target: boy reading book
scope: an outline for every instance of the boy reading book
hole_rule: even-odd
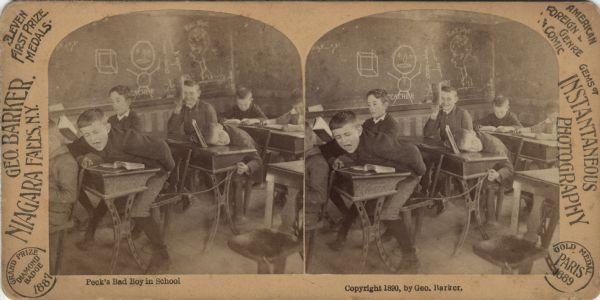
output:
[[[513,112],[509,111],[509,99],[503,96],[497,96],[493,101],[493,111],[494,112],[479,120],[475,123],[475,127],[481,130],[491,131],[510,132],[514,131],[518,128],[523,127],[518,118]]]
[[[426,137],[440,137],[442,141],[447,141],[447,136],[445,130],[447,124],[452,132],[456,132],[462,129],[473,130],[473,121],[468,111],[456,106],[458,99],[458,97],[456,89],[450,86],[445,85],[440,88],[439,104],[433,105],[430,117],[426,123],[423,130],[423,135]]]
[[[403,142],[388,135],[371,131],[364,131],[352,111],[342,111],[333,116],[329,124],[335,140],[346,153],[335,160],[334,167],[339,168],[357,165],[372,164],[393,167],[397,170],[409,171],[413,174],[396,185],[397,193],[385,199],[381,215],[381,220],[401,246],[402,258],[399,269],[403,271],[414,271],[419,266],[414,246],[411,244],[408,230],[400,218],[400,210],[413,192],[419,181],[419,177],[425,173],[425,165],[418,149],[415,145]],[[353,209],[351,214],[347,215],[335,241],[342,244],[345,240],[352,221],[356,218],[357,212]]]
[[[130,107],[132,100],[131,90],[126,86],[119,85],[110,89],[108,94],[110,98],[111,104],[116,114],[108,118],[108,122],[111,124],[111,128],[115,128],[124,131],[129,129],[136,130],[140,132],[142,131],[142,125],[141,120],[135,111],[131,110]]]
[[[232,183],[234,191],[234,221],[237,223],[243,223],[247,221],[246,214],[251,199],[253,183],[261,181],[262,161],[258,154],[255,152],[247,156],[237,163],[237,168],[232,178]],[[243,130],[229,125],[213,124],[202,129],[202,133],[208,145],[218,145],[222,146],[229,145],[256,149],[256,144],[250,135]]]
[[[175,107],[173,113],[168,121],[167,125],[168,133],[172,135],[179,135],[183,134],[189,137],[196,135],[192,124],[192,120],[195,120],[200,128],[205,127],[218,122],[216,111],[212,105],[199,99],[201,92],[199,84],[190,80],[184,80],[182,88],[182,99],[175,100]]]
[[[76,203],[78,190],[77,189],[78,167],[77,163],[65,145],[66,141],[60,132],[55,122],[49,120],[48,132],[49,140],[49,224],[50,232],[55,228],[64,225],[69,221],[74,204]],[[58,251],[58,231],[50,234],[49,238],[50,264],[50,270],[51,274],[56,274],[56,259]]]
[[[82,135],[80,139],[75,141],[70,149],[80,165],[84,168],[101,163],[112,163],[116,161],[123,161],[141,163],[148,167],[161,169],[161,171],[149,178],[146,184],[147,189],[136,195],[131,212],[131,216],[136,226],[144,232],[153,246],[153,253],[151,261],[146,271],[149,274],[157,274],[166,272],[169,265],[169,256],[158,225],[150,214],[150,208],[161,190],[170,172],[175,166],[170,150],[166,143],[141,134],[134,130],[123,131],[116,129],[112,129],[110,125],[106,120],[102,111],[98,109],[91,109],[83,112],[77,120],[77,125]],[[100,202],[85,233],[84,240],[78,244],[79,249],[86,250],[93,244],[95,229],[102,216],[106,213],[107,208],[104,203]]]
[[[378,132],[388,134],[395,137],[401,134],[400,126],[395,119],[387,114],[387,108],[389,107],[390,101],[388,94],[384,89],[374,89],[367,92],[366,99],[371,117],[363,123],[363,130],[368,131],[372,130]]]
[[[238,87],[236,91],[236,103],[229,111],[225,113],[222,121],[227,124],[242,124],[253,125],[258,124],[268,119],[267,118],[264,113],[258,105],[254,101],[251,90],[245,87]]]
[[[483,132],[478,132],[471,130],[461,130],[455,134],[457,145],[461,151],[470,152],[482,152],[502,155],[507,158],[504,162],[498,163],[488,170],[487,180],[484,184],[485,196],[487,207],[486,219],[489,226],[493,227],[497,227],[496,216],[496,197],[498,189],[502,186],[508,189],[512,187],[514,172],[513,164],[508,159],[510,153],[502,141],[490,134]]]

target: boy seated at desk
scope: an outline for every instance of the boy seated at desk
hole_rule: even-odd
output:
[[[390,99],[387,92],[382,89],[374,89],[367,92],[366,99],[371,117],[362,124],[363,130],[380,132],[394,136],[399,136],[402,131],[398,122],[386,112],[390,103]]]
[[[173,113],[168,121],[167,125],[168,133],[171,135],[181,135],[182,133],[186,136],[193,136],[195,133],[191,120],[195,120],[200,128],[205,127],[218,122],[216,111],[212,105],[199,99],[201,92],[199,84],[190,80],[185,80],[182,89],[182,99],[175,100],[175,107]]]
[[[53,232],[53,228],[58,228],[68,223],[70,218],[73,207],[77,200],[78,168],[77,163],[66,147],[66,140],[59,131],[56,123],[50,120],[48,128],[49,142],[49,221],[50,234],[49,239],[50,265],[51,274],[56,274],[56,253],[62,250],[58,248],[58,232]]]
[[[262,160],[258,154],[255,152],[245,157],[242,161],[237,163],[237,168],[232,178],[232,182],[234,191],[234,222],[239,223],[247,222],[246,213],[251,199],[253,183],[261,181],[262,167]],[[256,149],[256,144],[250,135],[243,130],[229,125],[214,124],[202,128],[202,132],[207,144],[211,145],[224,146],[228,145]]]
[[[108,92],[110,98],[112,107],[116,114],[109,117],[108,120],[112,128],[124,131],[131,129],[140,132],[142,131],[142,125],[141,120],[135,111],[131,110],[130,107],[132,101],[131,90],[126,86],[119,85],[110,89],[109,94]]]
[[[479,120],[475,123],[475,127],[480,130],[489,131],[512,132],[519,128],[523,127],[518,118],[513,112],[509,111],[510,106],[509,103],[509,99],[503,96],[497,96],[493,101],[493,111],[494,112]]]
[[[169,262],[169,256],[158,225],[150,213],[150,207],[162,189],[169,173],[175,166],[170,150],[166,143],[132,130],[123,131],[111,128],[100,109],[85,110],[79,117],[76,123],[83,137],[71,144],[71,150],[80,165],[85,168],[100,163],[109,163],[117,161],[122,161],[142,163],[148,168],[160,168],[161,170],[147,181],[145,191],[138,193],[135,197],[131,211],[131,215],[136,227],[144,232],[153,246],[153,253],[151,261],[146,271],[147,274],[162,274],[168,270]],[[78,244],[78,248],[86,250],[93,245],[96,227],[107,210],[107,207],[102,200],[98,205],[85,233],[84,240]]]
[[[496,206],[496,199],[497,193],[501,186],[507,189],[511,189],[514,175],[514,169],[512,164],[509,159],[509,151],[501,140],[488,133],[482,132],[478,132],[471,130],[461,130],[456,135],[456,141],[457,145],[461,151],[470,152],[481,152],[501,155],[506,157],[506,160],[493,166],[493,168],[488,170],[487,179],[484,184],[485,193],[484,198],[486,202],[487,208],[486,216],[487,224],[492,227],[498,227],[496,220],[496,210],[500,208]]]
[[[262,122],[265,125],[274,125],[272,124],[283,125],[282,130],[287,131],[304,131],[304,126],[305,116],[303,100],[301,94],[293,92],[291,98],[293,102],[291,110],[277,118],[273,119],[269,119]]]
[[[353,112],[349,111],[342,111],[335,114],[330,121],[329,125],[332,131],[335,140],[346,153],[334,160],[333,168],[337,169],[356,165],[373,164],[393,167],[397,170],[409,171],[413,174],[396,185],[397,193],[385,199],[381,214],[381,219],[383,223],[400,245],[402,252],[402,260],[399,267],[400,271],[414,271],[419,266],[414,246],[411,242],[408,230],[401,219],[400,210],[418,185],[419,177],[425,173],[426,169],[421,154],[415,145],[398,140],[385,134],[368,131],[364,131]],[[345,217],[344,223],[340,229],[335,242],[344,244],[349,228],[357,215],[356,209],[352,209]]]
[[[254,101],[252,93],[248,88],[243,87],[239,87],[236,91],[236,103],[229,111],[225,113],[222,122],[225,124],[234,124],[255,125],[267,120],[267,117],[258,105]]]
[[[445,130],[447,124],[450,128],[451,132],[457,132],[462,129],[473,130],[473,123],[472,118],[468,111],[456,106],[458,99],[458,97],[456,89],[450,86],[445,85],[441,87],[440,94],[440,103],[432,108],[432,112],[424,127],[423,132],[424,137],[440,137],[442,141],[448,140]]]

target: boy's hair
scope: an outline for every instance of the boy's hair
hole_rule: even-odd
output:
[[[366,95],[366,99],[367,98],[372,95],[383,103],[389,103],[390,101],[390,99],[386,90],[382,89],[373,89],[369,91],[368,91]]]
[[[209,124],[209,125],[201,127],[200,130],[204,138],[207,143],[213,139],[214,138],[215,130],[218,126],[222,126],[220,124],[212,123]]]
[[[200,89],[199,83],[196,82],[190,79],[187,79],[183,81],[183,86],[192,87],[196,87],[199,91]]]
[[[441,91],[446,93],[455,92],[453,93],[457,94],[457,90],[453,87],[449,85],[445,84],[443,85],[442,85],[440,89],[441,89]]]
[[[77,124],[78,128],[81,128],[89,126],[93,123],[97,121],[104,121],[104,114],[102,110],[98,108],[93,108],[95,109],[89,109],[80,114],[77,120]]]
[[[130,88],[127,86],[122,85],[118,85],[111,88],[108,93],[109,97],[113,92],[119,93],[117,94],[124,96],[126,100],[130,101],[132,100],[132,96]]]
[[[355,124],[357,121],[356,115],[351,111],[340,111],[333,116],[329,122],[329,126],[331,130],[333,130],[341,128],[350,123]]]
[[[509,104],[510,102],[510,100],[508,98],[501,95],[499,95],[495,97],[493,101],[493,106],[498,107],[504,106],[505,104]]]
[[[246,98],[252,93],[251,90],[243,86],[239,86],[236,90],[236,95],[237,99],[244,99]]]

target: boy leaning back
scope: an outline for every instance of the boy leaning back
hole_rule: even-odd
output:
[[[142,163],[148,168],[160,168],[160,172],[149,178],[146,184],[147,189],[136,195],[131,212],[132,219],[135,223],[147,236],[153,247],[153,253],[151,261],[146,271],[147,274],[159,274],[164,273],[168,270],[169,262],[169,256],[158,225],[150,214],[150,208],[161,190],[170,172],[175,166],[170,150],[166,143],[141,134],[134,130],[123,131],[111,128],[103,113],[100,109],[91,109],[85,111],[78,117],[77,124],[82,136],[71,145],[70,149],[78,162],[82,167],[86,167],[103,162],[109,163],[117,161],[122,161]],[[86,232],[84,242],[92,245],[97,222],[91,222]],[[95,215],[101,215],[105,212],[95,212]]]
[[[384,203],[381,214],[381,220],[398,242],[402,251],[402,260],[398,270],[405,272],[414,272],[418,267],[418,261],[414,246],[410,241],[409,231],[400,218],[400,210],[413,192],[419,181],[419,177],[425,173],[426,169],[421,154],[415,145],[402,142],[385,134],[363,130],[354,113],[350,111],[342,111],[333,116],[329,124],[335,140],[346,153],[335,160],[334,164],[336,168],[352,165],[375,164],[393,167],[397,170],[410,171],[411,175],[396,186],[397,193],[387,198]]]

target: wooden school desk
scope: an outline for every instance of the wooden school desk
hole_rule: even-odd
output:
[[[442,146],[439,141],[435,141],[432,139],[420,137],[414,137],[410,140],[417,145],[421,151],[429,153],[431,157],[436,157],[438,162],[435,167],[434,174],[433,183],[429,192],[430,196],[435,192],[438,182],[440,173],[456,178],[461,184],[462,189],[464,193],[473,187],[472,182],[487,174],[487,170],[491,169],[494,165],[507,159],[506,157],[500,155],[487,153],[463,153],[455,154],[449,149]],[[487,234],[484,229],[481,220],[479,203],[480,193],[476,193],[472,198],[470,193],[465,193],[466,217],[466,222],[464,226],[458,243],[454,251],[454,255],[461,249],[468,233],[471,222],[471,215],[473,214],[478,227],[483,238],[488,239]]]
[[[394,271],[396,267],[392,264],[381,239],[380,228],[380,219],[383,206],[386,197],[396,193],[396,187],[399,182],[404,180],[411,174],[408,172],[403,172],[384,174],[377,174],[373,173],[342,169],[335,172],[336,180],[333,189],[339,193],[342,198],[355,204],[361,220],[362,234],[363,239],[362,256],[360,264],[360,270],[362,271],[366,263],[369,247],[369,240],[371,233],[371,227],[374,230],[376,243],[379,253],[381,259],[388,269]],[[370,200],[376,200],[373,222],[371,222],[366,210],[365,205]]]
[[[550,168],[556,164],[558,157],[558,142],[555,140],[542,140],[526,137],[516,134],[507,133],[489,132],[485,131],[498,138],[506,144],[510,142],[509,137],[515,137],[520,138],[523,142],[522,148],[515,161],[515,165],[519,160],[519,158],[533,161],[541,165],[542,168]]]
[[[157,168],[128,171],[124,169],[109,169],[96,166],[92,167],[86,169],[86,181],[82,189],[89,195],[100,198],[106,205],[110,213],[113,224],[114,243],[110,267],[110,274],[114,273],[119,254],[121,238],[124,234],[133,257],[137,264],[144,270],[145,265],[142,261],[135,247],[131,234],[131,217],[130,213],[136,195],[146,190],[146,184],[147,180],[161,170]],[[126,204],[123,218],[121,218],[114,203],[117,198],[126,197]]]
[[[542,207],[545,200],[550,201],[551,213],[549,226],[545,227],[542,236],[542,245],[545,249],[549,244],[558,221],[559,187],[559,174],[557,168],[546,169],[516,172],[513,185],[514,193],[514,198],[511,217],[511,232],[518,233],[518,225],[520,202],[521,193],[525,191],[533,194],[533,204],[527,224],[527,230],[525,234],[526,239],[537,241],[538,228],[540,228],[542,217]]]
[[[268,148],[269,150],[284,153],[290,154],[294,157],[299,158],[304,152],[304,131],[297,131],[289,132],[278,129],[272,127],[264,126],[256,126],[240,125],[239,128],[241,128],[248,132],[253,137],[253,131],[258,128],[263,129],[269,129],[271,132],[271,136]]]
[[[236,164],[241,161],[246,156],[256,152],[256,150],[250,148],[234,146],[210,146],[204,149],[197,144],[187,142],[183,142],[175,140],[168,140],[169,145],[173,148],[180,150],[191,149],[192,153],[189,168],[201,171],[209,176],[211,180],[215,201],[217,206],[215,218],[211,227],[208,239],[205,245],[204,251],[207,251],[212,244],[217,233],[220,220],[221,210],[224,209],[228,222],[233,233],[238,234],[232,219],[229,202],[229,192],[232,176],[236,169]],[[185,183],[186,178],[181,178]],[[187,193],[191,196],[195,193]]]
[[[267,184],[267,193],[266,197],[264,223],[267,228],[271,228],[273,221],[273,215],[274,187],[276,183],[287,187],[287,201],[281,214],[282,216],[282,228],[285,231],[291,228],[294,220],[297,214],[296,199],[297,195],[303,190],[304,182],[304,161],[302,160],[295,161],[269,164],[267,168],[267,176],[266,180]]]

